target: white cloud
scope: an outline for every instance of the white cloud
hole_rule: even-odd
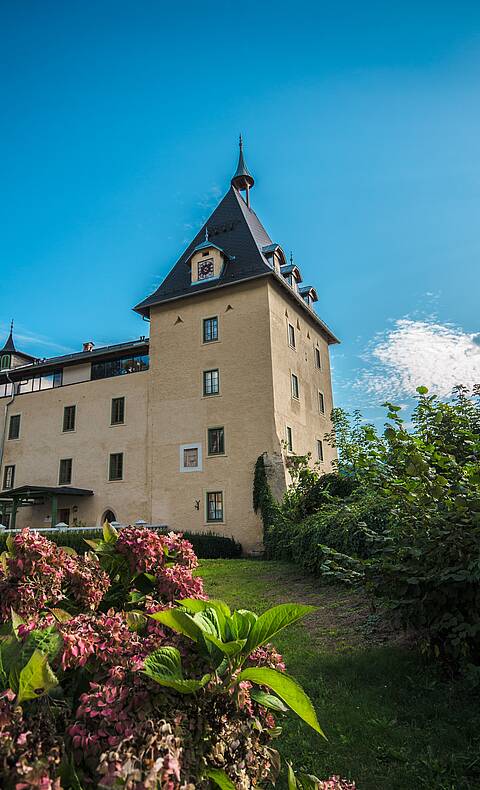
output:
[[[480,334],[468,333],[451,324],[441,324],[436,319],[416,320],[405,318],[394,322],[394,327],[376,336],[370,344],[364,357],[369,364],[369,368],[361,373],[360,378],[355,387],[380,396],[399,396],[414,395],[418,386],[427,386],[431,392],[444,397],[449,395],[456,384],[463,384],[470,388],[480,383]]]

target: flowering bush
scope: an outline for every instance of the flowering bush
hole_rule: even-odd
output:
[[[82,558],[27,530],[8,542],[8,553],[2,556],[0,579],[0,785],[8,790],[80,790],[93,787],[132,790],[205,790],[213,785],[223,788],[249,788],[276,780],[281,762],[271,743],[280,717],[290,708],[321,733],[314,709],[300,686],[286,674],[282,657],[268,642],[277,631],[302,617],[311,608],[284,604],[259,617],[242,609],[231,613],[225,603],[207,600],[201,579],[192,575],[198,561],[190,543],[177,534],[164,535],[129,526],[118,535],[110,525],[104,525],[103,540],[90,543],[91,551]],[[322,784],[318,779],[308,787],[349,790],[354,786],[333,778]],[[296,786],[303,787],[301,774]]]

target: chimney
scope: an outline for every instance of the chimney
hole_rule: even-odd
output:
[[[91,352],[93,349],[95,344],[91,341],[88,341],[83,343],[83,352]]]

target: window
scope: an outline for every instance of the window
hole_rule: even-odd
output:
[[[12,415],[10,418],[8,438],[10,440],[14,439],[18,439],[20,435],[20,425],[21,415]]]
[[[106,521],[111,524],[116,522],[116,518],[115,514],[112,510],[108,509],[104,513],[101,520],[101,525],[103,525]]]
[[[325,412],[325,404],[324,397],[323,393],[319,392],[318,393],[318,397],[319,409],[320,413],[324,414]]]
[[[295,330],[293,326],[294,325],[288,324],[288,342],[291,347],[294,348],[296,347],[295,336]]]
[[[109,480],[112,481],[123,480],[123,453],[114,453],[110,454],[109,461]]]
[[[8,369],[10,368],[10,364],[11,358],[10,360],[10,355],[4,355],[1,357],[0,364],[0,369],[3,370]]]
[[[215,428],[208,428],[208,455],[217,455],[224,454],[225,450],[224,443],[224,427],[219,427]]]
[[[316,446],[317,444],[317,460],[323,462],[324,458],[323,448],[323,444],[322,440],[317,439]]]
[[[211,317],[203,320],[203,342],[206,343],[218,340],[218,317]]]
[[[218,369],[203,371],[203,392],[204,396],[208,396],[220,393],[219,392],[219,371]]]
[[[184,444],[180,446],[180,472],[187,472],[202,471],[202,443],[190,443],[188,444]]]
[[[320,351],[318,347],[315,347],[315,364],[318,369],[321,369],[321,360]]]
[[[299,386],[298,377],[294,374],[292,372],[291,377],[291,387],[292,397],[296,399],[299,399]]]
[[[63,426],[63,432],[69,432],[75,430],[76,415],[76,406],[74,405],[64,407]]]
[[[143,371],[149,369],[149,356],[137,354],[119,358],[118,359],[92,363],[91,368],[91,379],[94,380]]]
[[[11,489],[14,487],[15,473],[15,465],[9,465],[5,467],[4,472],[3,489]]]
[[[219,491],[215,492],[207,492],[206,497],[206,508],[207,512],[206,514],[208,522],[216,522],[223,521],[224,516],[223,499],[223,492]]]
[[[62,386],[63,380],[63,371],[64,370],[61,369],[54,371],[52,375],[53,387],[56,388]]]
[[[291,427],[287,426],[286,430],[287,442],[287,448],[289,452],[293,452],[293,438],[292,431]]]
[[[66,459],[61,459],[59,469],[59,485],[67,485],[71,484],[72,478],[72,461],[71,457]]]
[[[195,448],[188,448],[184,449],[183,454],[183,462],[184,468],[198,468],[198,448],[194,447]]]
[[[123,397],[112,398],[111,409],[111,425],[116,425],[124,423],[125,410],[125,398]]]

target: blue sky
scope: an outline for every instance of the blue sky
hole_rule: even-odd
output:
[[[24,350],[44,356],[80,348],[83,340],[92,339],[99,345],[139,336],[148,328],[130,309],[159,283],[228,186],[236,163],[238,131],[244,133],[247,162],[256,179],[251,202],[273,239],[293,253],[305,279],[319,290],[318,312],[344,342],[332,351],[336,401],[349,408],[360,406],[368,417],[379,417],[377,406],[390,391],[398,402],[409,403],[413,387],[424,382],[445,396],[454,381],[480,382],[480,354],[478,308],[480,285],[480,5],[476,2],[249,2],[185,2],[176,5],[150,1],[48,2],[3,0],[0,6],[0,121],[2,148],[2,188],[0,196],[1,331],[13,316]]]

